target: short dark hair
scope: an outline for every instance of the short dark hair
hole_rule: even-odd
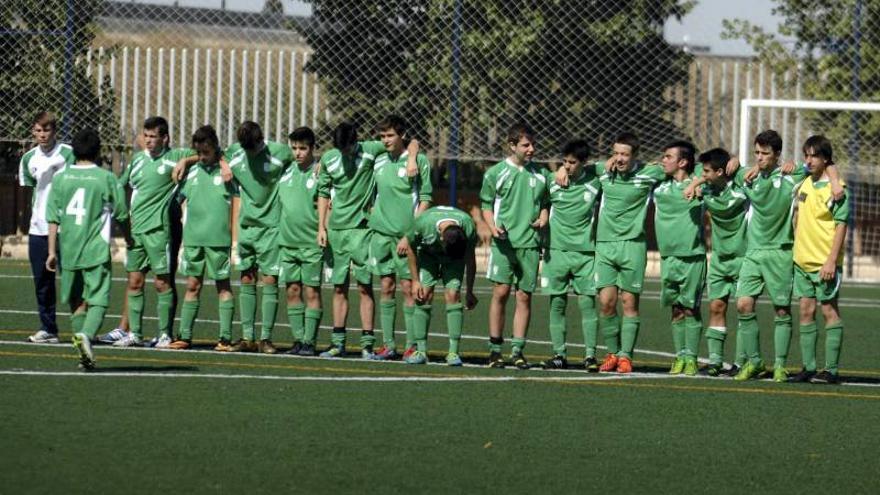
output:
[[[521,138],[525,137],[530,140],[534,140],[535,132],[533,128],[524,122],[513,124],[508,130],[506,139],[508,144],[517,144]]]
[[[467,238],[462,227],[458,225],[450,225],[441,233],[441,240],[446,256],[452,259],[463,259],[467,251],[468,245]]]
[[[358,141],[358,127],[354,122],[348,121],[343,121],[337,125],[332,134],[333,147],[341,150],[350,146]]]
[[[34,116],[32,120],[32,127],[38,125],[42,127],[52,127],[53,130],[57,129],[57,121],[55,116],[51,113],[47,111],[41,111]]]
[[[693,173],[695,165],[695,159],[696,149],[693,143],[683,140],[678,140],[671,142],[664,147],[664,151],[675,147],[678,151],[679,157],[687,162],[686,169],[687,173],[689,174]]]
[[[257,122],[250,121],[246,121],[241,123],[237,131],[237,139],[243,149],[252,152],[257,150],[264,139],[262,130]]]
[[[100,137],[96,129],[90,128],[86,128],[77,132],[72,139],[72,146],[75,159],[79,161],[89,161],[94,163],[98,163],[100,157],[101,143]]]
[[[578,161],[583,162],[589,158],[591,151],[590,147],[586,140],[579,139],[569,141],[562,146],[561,152],[563,157],[571,155],[575,157]]]
[[[812,150],[813,154],[817,155],[825,159],[828,165],[833,165],[833,154],[832,145],[829,139],[822,135],[813,135],[806,140],[803,146],[803,151],[805,155],[808,150]]]
[[[699,155],[699,161],[704,165],[708,165],[713,171],[726,170],[726,166],[731,157],[728,151],[721,147],[711,149]]]
[[[210,125],[204,125],[196,130],[192,136],[192,144],[194,147],[201,144],[207,144],[218,150],[220,147],[218,137],[214,128]]]
[[[620,144],[630,146],[633,154],[635,154],[639,149],[641,144],[639,137],[635,133],[629,132],[622,132],[616,136],[613,144]]]
[[[754,144],[762,146],[770,146],[773,151],[777,154],[781,152],[783,143],[781,136],[774,130],[765,130],[757,135],[755,139]]]
[[[164,117],[158,116],[152,116],[144,120],[143,127],[146,130],[152,130],[156,129],[161,137],[169,136],[169,126],[167,121]]]
[[[396,133],[402,137],[406,135],[408,130],[408,125],[404,118],[395,114],[391,114],[382,119],[377,125],[376,129],[381,132],[386,130],[393,129]]]
[[[288,136],[288,140],[291,142],[302,142],[306,143],[310,147],[314,147],[316,140],[314,132],[311,128],[307,127],[298,127],[293,130]]]

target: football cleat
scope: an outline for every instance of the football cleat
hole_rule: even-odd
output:
[[[488,366],[491,368],[505,368],[506,364],[501,353],[497,352],[491,352],[489,358]]]
[[[716,377],[722,376],[724,373],[723,365],[720,363],[711,363],[705,367],[704,371],[707,376]]]
[[[458,367],[463,366],[463,362],[459,354],[450,352],[446,356],[445,360],[448,366],[454,367]]]
[[[265,354],[276,354],[278,351],[276,347],[272,343],[269,339],[261,339],[258,344],[258,352]]]
[[[838,375],[827,370],[822,370],[813,377],[809,382],[816,384],[839,384],[839,377]]]
[[[545,369],[567,369],[568,366],[566,357],[561,355],[556,354],[550,359],[541,363],[541,366]]]
[[[724,371],[724,375],[730,377],[735,377],[741,371],[741,367],[735,364],[733,364],[730,368]]]
[[[143,345],[141,337],[133,333],[127,333],[121,338],[112,343],[113,346],[118,347],[139,347]]]
[[[605,357],[599,369],[600,372],[611,372],[617,370],[618,361],[618,357],[614,354],[608,353]]]
[[[683,372],[685,376],[696,376],[698,371],[697,360],[693,359],[686,360]]]
[[[409,357],[412,353],[416,352],[417,348],[414,344],[405,350],[405,351],[402,356],[402,360],[403,358],[404,360]]]
[[[285,352],[285,354],[290,355],[300,355],[300,352],[303,346],[301,342],[297,341],[295,341],[289,350]]]
[[[521,351],[514,351],[510,357],[510,361],[513,366],[520,370],[528,370],[530,367],[530,365]]]
[[[361,350],[361,358],[364,360],[374,360],[375,358],[375,354],[372,346],[364,346]]]
[[[766,371],[763,362],[759,362],[758,364],[754,364],[750,361],[748,361],[737,374],[733,379],[739,381],[744,381],[757,378]]]
[[[44,330],[40,330],[35,333],[27,337],[27,341],[33,343],[49,344],[47,343],[55,344],[59,343],[59,339],[57,334],[53,334]]]
[[[372,359],[377,360],[390,360],[397,359],[399,355],[396,351],[396,349],[385,346],[383,346],[374,354]],[[407,358],[413,353],[411,352],[405,357]]]
[[[171,337],[167,334],[163,334],[151,342],[151,347],[159,349],[164,349],[169,348],[172,342]]]
[[[171,343],[168,347],[169,349],[178,350],[187,350],[192,347],[191,340],[187,339],[180,339]]]
[[[219,352],[231,352],[233,347],[229,339],[222,338],[218,341],[213,350]]]
[[[777,383],[783,383],[787,382],[789,377],[787,372],[785,368],[780,366],[774,368],[773,373],[773,381]]]
[[[310,344],[302,344],[301,348],[298,355],[303,356],[307,356],[311,357],[316,356],[316,352],[314,344]]]
[[[632,372],[632,360],[627,357],[620,357],[618,360],[617,370],[616,368],[617,373],[627,374]]]
[[[597,359],[593,356],[589,356],[584,359],[584,367],[587,372],[591,373],[595,373],[599,372],[599,365]]]
[[[811,382],[812,378],[817,374],[816,371],[810,371],[802,368],[800,372],[790,377],[789,377],[788,381],[792,383],[807,383]]]
[[[105,334],[101,335],[98,339],[99,342],[105,344],[112,344],[121,339],[125,337],[129,333],[124,330],[120,328],[115,328],[115,329]]]
[[[683,373],[686,363],[684,358],[680,357],[676,357],[673,363],[668,372],[668,374],[675,375]]]
[[[408,364],[425,364],[428,362],[427,355],[423,352],[417,350],[410,355],[405,361]]]
[[[245,352],[250,353],[257,352],[259,349],[257,343],[252,340],[241,339],[229,349],[229,352]]]
[[[90,339],[85,333],[77,333],[73,335],[72,341],[74,348],[78,351],[80,358],[79,367],[85,370],[89,370],[93,369],[95,365],[95,360]]]
[[[328,349],[320,354],[320,357],[325,358],[332,358],[343,357],[345,354],[345,346],[341,345],[335,346],[331,345]]]

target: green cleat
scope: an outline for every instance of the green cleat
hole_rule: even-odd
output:
[[[463,366],[463,362],[459,354],[450,352],[446,356],[445,360],[448,366],[454,367],[458,367]]]
[[[406,358],[405,361],[408,364],[420,365],[421,364],[426,364],[428,361],[426,353],[420,351],[416,351]]]
[[[85,333],[75,333],[73,336],[72,341],[74,348],[78,351],[80,358],[79,367],[84,370],[87,371],[94,369],[95,361],[90,339]]]
[[[694,359],[689,359],[685,361],[684,371],[684,375],[689,376],[696,376],[698,370],[697,361]]]
[[[739,372],[734,378],[734,380],[739,381],[745,381],[751,379],[757,378],[765,372],[765,368],[763,362],[759,362],[758,364],[754,364],[749,360],[742,368]]]
[[[685,360],[680,357],[676,357],[668,373],[672,375],[680,374],[684,371],[685,367]]]
[[[779,366],[774,368],[773,375],[773,381],[777,383],[783,383],[787,382],[789,377],[787,372],[784,367]]]

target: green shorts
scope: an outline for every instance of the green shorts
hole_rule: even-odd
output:
[[[837,298],[842,278],[842,272],[841,267],[837,267],[834,279],[827,281],[821,280],[819,276],[819,271],[811,272],[805,272],[796,263],[794,266],[794,294],[797,299],[804,298],[816,299],[820,302],[826,302],[831,301]]]
[[[399,279],[411,279],[411,276],[407,261],[406,255],[400,256],[397,251],[397,245],[401,238],[373,231],[370,235],[369,248],[369,262],[372,273],[377,276],[385,276],[394,275]]]
[[[637,240],[605,241],[596,243],[595,281],[597,290],[607,287],[615,286],[622,290],[635,294],[641,293],[643,289],[644,277],[647,258],[647,248],[645,240],[639,239]]]
[[[171,274],[171,237],[170,232],[167,228],[161,227],[142,233],[132,233],[132,246],[126,250],[125,267],[127,272],[146,272],[151,270],[157,275]]]
[[[545,251],[544,259],[541,276],[541,284],[542,292],[550,295],[567,294],[570,285],[577,295],[596,295],[594,274],[595,252],[570,251],[555,249],[550,249]]]
[[[660,294],[661,304],[665,306],[679,306],[689,309],[699,308],[706,275],[706,258],[704,254],[689,257],[665,256],[661,258],[661,290]]]
[[[318,247],[297,248],[293,247],[280,246],[280,268],[279,279],[283,284],[300,283],[310,286],[317,287],[321,285],[321,279],[324,261],[324,253],[322,248]]]
[[[107,263],[83,269],[62,269],[61,274],[60,299],[62,304],[83,300],[90,306],[96,306],[107,307],[109,304],[111,284],[111,265],[109,261]]]
[[[708,296],[710,300],[723,299],[727,297],[735,295],[738,278],[742,263],[743,257],[739,256],[722,257],[720,256],[713,256],[709,265],[707,278],[708,292]]]
[[[424,287],[436,287],[441,280],[444,287],[449,290],[460,290],[464,276],[465,264],[464,260],[453,260],[444,256],[440,256],[424,253],[418,253],[418,259],[420,282]]]
[[[540,253],[539,247],[521,248],[515,248],[507,241],[494,239],[491,247],[487,270],[487,278],[493,282],[501,284],[513,285],[519,290],[532,293],[536,290]]]
[[[367,228],[356,228],[354,229],[336,230],[330,229],[327,234],[330,251],[327,261],[328,268],[327,277],[333,285],[349,285],[349,270],[350,266],[357,284],[368,285],[372,283],[371,272],[368,265],[370,232]]]
[[[743,259],[736,290],[736,297],[759,297],[766,288],[772,302],[776,306],[790,306],[791,302],[793,271],[793,261],[791,247],[780,249],[764,249],[748,250]]]
[[[279,262],[278,231],[277,227],[243,226],[239,229],[238,242],[238,252],[240,261],[236,268],[240,271],[246,271],[256,268],[262,275],[277,276],[279,272]]]
[[[193,277],[202,277],[206,275],[210,280],[228,280],[230,277],[230,247],[184,246],[182,263],[181,264],[181,273],[186,276]]]

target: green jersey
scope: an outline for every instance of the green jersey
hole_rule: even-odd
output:
[[[792,218],[794,202],[794,193],[798,185],[809,173],[803,168],[799,168],[789,175],[782,174],[777,168],[769,172],[762,172],[750,183],[745,184],[744,190],[751,204],[748,215],[747,240],[750,249],[769,249],[790,248],[793,243],[793,235]]]
[[[653,192],[655,207],[655,231],[661,256],[689,257],[705,253],[702,218],[704,210],[702,202],[698,199],[687,200],[682,193],[691,183],[695,179],[688,177],[680,182],[669,177],[659,184]]]
[[[447,206],[437,206],[425,210],[413,223],[406,234],[410,246],[420,254],[427,254],[435,256],[443,256],[444,254],[439,228],[441,224],[450,221],[462,228],[471,248],[476,247],[477,241],[475,223],[469,214],[456,208]]]
[[[392,236],[401,237],[409,231],[415,218],[414,214],[420,202],[430,202],[432,198],[430,163],[425,155],[421,153],[417,154],[418,176],[410,178],[406,172],[408,153],[404,152],[395,161],[388,153],[378,156],[374,165],[374,177],[376,192],[373,208],[368,225],[373,231]]]
[[[128,218],[128,210],[125,203],[125,192],[113,173],[94,164],[69,165],[54,176],[47,206],[47,223],[59,225],[60,250],[63,254],[62,259],[62,270],[77,270],[97,266],[110,261],[110,224],[111,216],[121,222]]]
[[[280,210],[277,199],[278,185],[280,177],[293,160],[292,153],[288,146],[267,140],[262,149],[250,157],[238,142],[228,147],[225,153],[226,159],[238,184],[241,203],[239,214],[239,225],[246,227],[254,226],[265,227],[278,227],[280,218]]]
[[[601,176],[602,195],[596,237],[596,241],[642,240],[645,233],[645,220],[651,193],[655,186],[667,177],[662,167],[655,164],[647,164],[637,163],[627,173],[604,171]]]
[[[740,168],[735,177],[728,181],[724,187],[719,188],[709,184],[704,184],[702,194],[704,205],[710,214],[711,228],[711,238],[713,255],[724,257],[738,257],[744,255],[747,247],[746,226],[746,213],[748,209],[748,200],[743,188],[743,177],[746,169]]]
[[[493,211],[495,226],[505,231],[511,246],[515,248],[539,247],[539,234],[531,224],[539,218],[540,210],[548,206],[548,179],[535,163],[530,162],[523,166],[517,166],[508,159],[498,163],[487,170],[484,176],[480,196],[482,210]]]
[[[179,193],[180,199],[186,201],[186,207],[183,219],[183,244],[188,247],[231,247],[231,237],[230,218],[232,198],[238,194],[236,185],[232,182],[223,182],[219,164],[209,165],[200,162],[190,168],[187,176],[181,185]]]
[[[581,252],[590,252],[595,251],[594,227],[595,208],[601,189],[599,177],[605,169],[592,166],[585,166],[580,176],[576,178],[571,178],[568,187],[562,187],[554,182],[554,176],[548,170],[546,174],[549,185],[550,217],[549,224],[549,247],[553,249]]]
[[[385,152],[385,146],[378,141],[359,142],[353,157],[344,156],[339,149],[331,149],[321,156],[321,170],[319,176],[319,196],[332,199],[332,207],[327,224],[330,229],[339,230],[356,228],[367,222],[373,199],[375,185],[373,173],[374,163],[377,157]]]
[[[279,188],[279,199],[281,206],[281,221],[279,245],[287,247],[301,248],[317,246],[318,218],[316,204],[318,193],[318,181],[315,172],[318,162],[313,162],[307,167],[303,168],[295,161],[281,177]]]
[[[179,160],[195,154],[194,150],[186,148],[167,148],[154,158],[146,150],[136,153],[120,178],[122,185],[130,187],[132,191],[130,204],[131,216],[131,232],[135,234],[147,232],[168,225],[168,207],[175,192],[175,184],[172,178],[171,173]]]

